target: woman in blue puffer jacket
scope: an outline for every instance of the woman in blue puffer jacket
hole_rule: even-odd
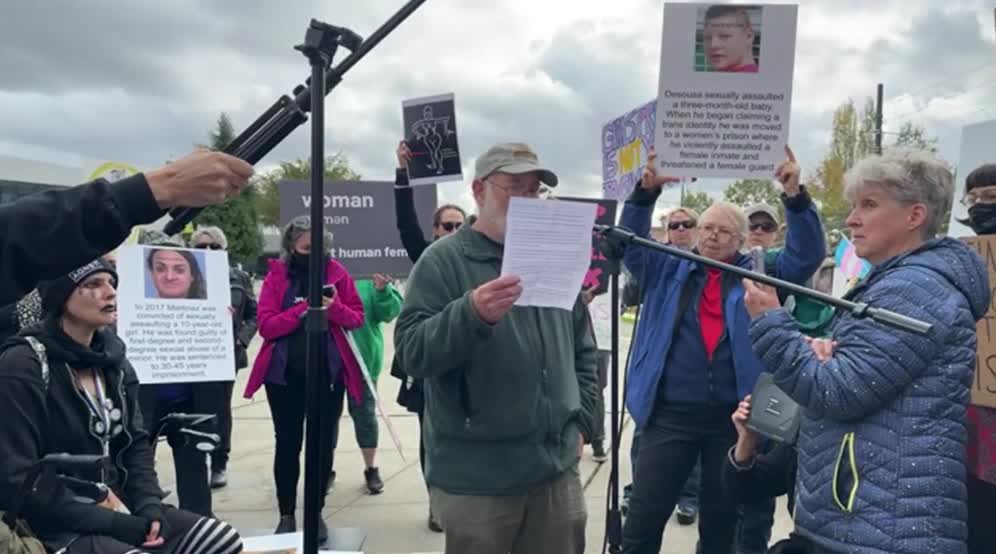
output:
[[[954,178],[945,164],[925,152],[897,151],[861,161],[845,176],[845,192],[853,208],[848,220],[857,254],[875,266],[865,280],[845,297],[933,324],[926,337],[839,312],[832,324],[831,340],[806,340],[770,289],[748,282],[746,304],[753,318],[750,333],[755,349],[781,388],[805,408],[800,434],[795,517],[797,532],[823,548],[853,554],[964,554],[966,550],[966,412],[976,360],[976,323],[988,309],[989,296],[987,271],[980,257],[966,243],[950,238],[934,238],[952,203]]]

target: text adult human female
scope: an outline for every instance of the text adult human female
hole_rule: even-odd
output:
[[[930,323],[933,329],[924,336],[845,313],[836,316],[830,327],[831,355],[815,350],[827,340],[804,338],[790,314],[779,306],[775,291],[748,281],[746,303],[753,320],[750,331],[753,348],[773,375],[776,384],[804,408],[799,436],[795,515],[796,532],[823,548],[838,552],[887,552],[891,554],[919,554],[925,552],[966,553],[966,412],[976,359],[976,321],[985,314],[989,301],[988,279],[982,259],[961,240],[935,237],[950,207],[953,194],[953,177],[946,164],[927,152],[898,150],[862,160],[845,175],[845,193],[853,208],[847,220],[857,254],[875,266],[869,275],[847,294],[849,299]]]
[[[65,548],[66,554],[139,554],[147,549],[175,554],[227,554],[241,551],[241,541],[236,531],[225,523],[165,505],[155,470],[149,436],[143,427],[138,400],[138,378],[125,356],[125,346],[109,328],[115,322],[117,274],[99,259],[63,277],[40,285],[46,319],[5,344],[0,355],[0,429],[0,508],[8,508],[29,469],[46,454],[106,455],[110,465],[95,474],[73,474],[76,478],[105,483],[111,492],[102,504],[82,503],[61,484],[48,502],[30,496],[23,512],[29,525],[52,552]]]
[[[260,336],[265,339],[248,380],[244,397],[251,398],[259,388],[265,386],[275,433],[274,473],[280,517],[276,533],[294,532],[297,528],[295,513],[300,465],[299,458],[304,436],[306,388],[307,329],[304,323],[307,311],[309,256],[312,247],[310,234],[311,222],[307,215],[290,220],[282,234],[282,257],[271,262],[260,292],[257,311]],[[364,323],[364,310],[354,282],[343,265],[330,257],[331,237],[326,233],[323,256],[322,282],[333,287],[333,295],[324,297],[329,323],[329,344],[325,366],[330,378],[331,387],[322,391],[320,405],[330,416],[321,435],[321,454],[328,457],[321,461],[322,482],[320,490],[327,491],[332,480],[333,450],[346,391],[357,402],[362,402],[364,382],[358,363],[348,343],[345,331],[360,328]],[[319,540],[327,539],[327,528],[322,520],[319,531]]]

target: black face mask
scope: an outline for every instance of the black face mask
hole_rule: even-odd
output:
[[[996,204],[975,204],[969,208],[969,225],[977,235],[983,235],[996,234]]]
[[[300,271],[307,271],[309,266],[309,262],[310,254],[302,254],[296,252],[292,254],[291,261],[291,266],[293,270]]]

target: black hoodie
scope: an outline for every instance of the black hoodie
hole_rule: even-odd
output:
[[[23,516],[34,531],[51,547],[57,547],[82,534],[109,535],[129,543],[143,524],[139,520],[161,512],[163,494],[155,472],[153,452],[143,424],[138,401],[138,378],[126,358],[124,344],[110,329],[102,329],[96,333],[90,347],[80,345],[63,333],[56,320],[48,319],[6,342],[0,349],[0,462],[0,509],[6,509],[31,466],[47,454],[60,453],[102,455],[103,441],[91,431],[92,414],[76,386],[70,368],[94,368],[103,374],[108,399],[122,412],[121,431],[110,439],[109,449],[111,462],[103,481],[131,510],[134,516],[117,513],[102,507],[75,501],[72,493],[63,487],[57,489],[54,501],[42,504],[36,499],[26,498]],[[43,381],[39,358],[24,336],[33,336],[46,347],[49,370],[49,383]],[[100,482],[100,475],[73,475],[82,479]]]

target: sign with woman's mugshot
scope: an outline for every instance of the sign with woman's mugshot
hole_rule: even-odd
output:
[[[127,357],[134,367],[142,384],[235,380],[234,340],[230,310],[229,264],[226,252],[154,246],[129,246],[119,249],[117,267],[119,274],[119,309],[118,332],[127,347]]]
[[[660,173],[677,177],[720,178],[773,178],[777,164],[784,159],[784,147],[788,144],[798,7],[793,5],[686,4],[667,2],[664,8],[663,40],[656,117],[655,143]]]

